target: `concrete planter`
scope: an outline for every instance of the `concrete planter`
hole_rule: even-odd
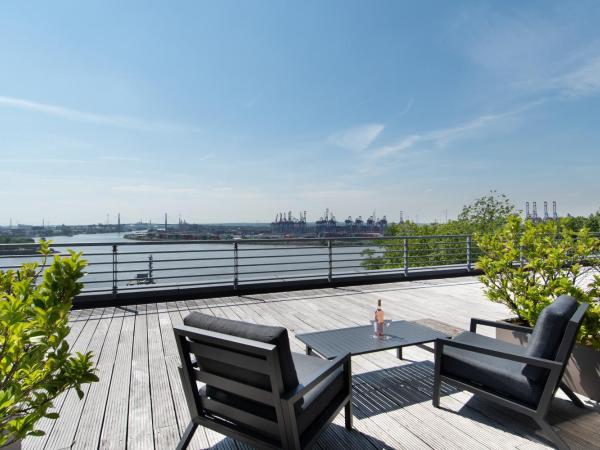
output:
[[[567,386],[577,393],[596,401],[600,401],[600,352],[590,347],[576,344],[573,350],[569,363],[563,376],[563,380]],[[525,333],[496,328],[496,338],[511,343],[523,346],[527,345],[529,335]]]
[[[0,450],[21,450],[22,446],[21,445],[21,441],[17,441],[9,445],[0,447]]]

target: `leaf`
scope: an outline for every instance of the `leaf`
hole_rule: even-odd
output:
[[[34,436],[38,437],[43,436],[46,434],[43,430],[34,430],[27,433],[30,436]]]

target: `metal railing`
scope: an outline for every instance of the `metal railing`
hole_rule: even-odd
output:
[[[478,255],[469,235],[445,235],[441,236],[411,236],[372,238],[335,238],[210,241],[123,241],[107,243],[88,243],[82,242],[51,244],[56,255],[65,255],[67,248],[82,251],[88,264],[83,281],[83,293],[116,297],[131,291],[159,291],[170,288],[190,288],[227,287],[235,291],[247,286],[269,283],[324,280],[330,284],[351,278],[359,277],[364,280],[376,277],[388,276],[407,277],[418,272],[446,269],[471,271]],[[37,244],[2,244],[0,248],[0,270],[17,269],[22,262],[40,261],[40,256],[33,255]],[[29,254],[11,254],[11,249],[19,248],[21,253],[30,248]]]

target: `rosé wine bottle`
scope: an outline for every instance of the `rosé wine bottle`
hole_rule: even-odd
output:
[[[381,299],[379,299],[377,308],[375,312],[375,331],[377,336],[383,336],[384,334],[384,312],[381,307]]]

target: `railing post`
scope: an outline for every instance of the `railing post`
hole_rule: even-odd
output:
[[[238,243],[234,241],[234,275],[233,284],[234,290],[238,290],[239,274],[239,254]]]
[[[467,270],[470,272],[472,269],[472,260],[471,241],[471,235],[468,235],[466,241],[467,262]]]
[[[118,293],[118,248],[117,244],[113,244],[112,249],[112,291],[113,297],[116,297]]]
[[[404,254],[403,252],[404,258],[404,273],[405,277],[408,277],[409,267],[409,252],[408,239],[406,236],[404,239]]]
[[[333,274],[332,270],[333,268],[333,258],[332,241],[330,238],[328,241],[328,280],[329,284],[332,284]]]

